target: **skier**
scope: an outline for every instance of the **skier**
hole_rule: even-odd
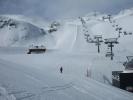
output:
[[[89,68],[87,68],[86,75],[87,77],[91,77],[91,69]]]
[[[61,65],[60,69],[60,73],[63,73],[63,69]]]

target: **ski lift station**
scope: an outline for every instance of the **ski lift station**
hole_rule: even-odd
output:
[[[125,66],[125,70],[123,71],[113,71],[112,74],[112,85],[122,89],[126,90],[130,92],[133,92],[133,56],[127,56],[127,60],[123,65]]]
[[[27,53],[27,54],[36,53],[44,53],[46,51],[46,47],[42,45],[43,46],[33,46],[30,48],[29,49]]]

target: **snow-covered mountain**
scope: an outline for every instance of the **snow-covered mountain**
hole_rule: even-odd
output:
[[[119,25],[120,28],[121,26],[123,30],[121,31],[125,32],[130,33],[133,31],[131,25],[132,27],[132,23],[133,15],[132,16],[133,11],[132,9],[128,9],[128,10],[121,11],[120,13],[116,15],[112,15],[112,19],[111,20],[115,22],[111,23],[106,19],[106,21],[103,21],[103,16],[107,16],[106,14],[102,14],[97,12],[92,12],[88,14],[84,17],[80,17],[85,21],[85,25],[86,29],[84,27],[83,23],[82,23],[80,18],[74,19],[67,19],[60,21],[59,20],[60,26],[57,30],[50,34],[48,34],[47,30],[49,30],[49,28],[50,24],[44,22],[42,20],[37,22],[36,19],[34,22],[33,18],[31,21],[30,19],[23,16],[17,15],[4,15],[0,17],[0,26],[1,24],[0,33],[1,37],[0,42],[0,46],[12,46],[16,45],[23,46],[27,46],[31,44],[43,44],[47,46],[49,46],[49,45],[54,48],[61,49],[75,49],[79,48],[85,50],[89,49],[91,45],[86,42],[84,34],[87,34],[91,35],[92,39],[95,35],[102,35],[103,39],[108,38],[117,38],[118,36],[118,31],[116,31],[116,29],[115,25]],[[127,36],[126,35],[124,39],[126,39]],[[46,23],[45,27],[44,25]],[[87,33],[84,32],[87,31]],[[69,38],[69,42],[68,40]]]
[[[107,14],[103,14],[97,13],[98,12],[88,14],[84,17],[83,17],[75,19],[64,19],[66,20],[61,22],[63,23],[60,29],[56,32],[54,34],[55,37],[57,42],[56,45],[57,48],[60,49],[68,50],[68,49],[81,51],[80,50],[86,51],[88,52],[92,50],[92,52],[95,48],[94,44],[92,43],[87,43],[85,37],[86,39],[85,34],[89,34],[91,38],[94,38],[95,35],[102,35],[103,39],[103,40],[107,38],[118,38],[120,49],[121,47],[120,51],[125,46],[129,46],[127,49],[131,49],[133,48],[128,48],[131,46],[125,44],[129,44],[133,42],[132,39],[132,35],[131,35],[133,31],[132,27],[133,21],[133,15],[130,14],[133,13],[133,11],[131,10],[127,10],[126,12],[125,10],[123,14],[121,13],[117,15],[112,15],[111,18],[112,23],[111,21],[110,23],[108,19],[105,19],[105,21],[103,21],[103,17],[107,17]],[[119,38],[119,34],[118,29],[116,32],[116,28],[122,28],[122,30],[121,37]],[[81,20],[81,18],[84,20],[84,26]],[[105,46],[103,43],[103,47],[105,50]],[[94,48],[91,47],[93,47],[94,45]],[[126,33],[128,34],[125,34]],[[93,49],[90,49],[91,48]]]
[[[32,44],[36,44],[45,45],[43,44],[47,45],[47,41],[49,41],[49,43],[52,43],[53,39],[52,41],[52,36],[49,36],[51,35],[47,33],[47,31],[32,24],[18,19],[17,17],[17,19],[13,19],[13,16],[9,17],[11,16],[0,16],[0,46],[28,46]],[[50,41],[47,39],[51,39],[51,41]]]
[[[4,14],[6,15],[2,15],[0,16],[6,17],[20,21],[27,22],[27,23],[31,23],[33,25],[37,26],[41,28],[47,28],[47,27],[49,24],[49,22],[44,19],[39,17],[34,17],[36,16],[32,17],[34,16],[27,17],[29,16],[19,15],[12,15]]]

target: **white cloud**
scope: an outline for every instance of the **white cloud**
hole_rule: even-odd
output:
[[[133,6],[133,0],[0,0],[0,13],[22,14],[34,16],[40,16],[44,17],[55,18],[69,16],[76,16],[85,14],[91,11],[97,10],[98,11],[103,12],[114,13],[118,12],[122,9],[127,8],[129,8]]]

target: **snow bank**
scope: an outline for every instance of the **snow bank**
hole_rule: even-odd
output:
[[[0,100],[16,100],[16,99],[13,95],[9,95],[5,88],[1,87],[0,88]]]

